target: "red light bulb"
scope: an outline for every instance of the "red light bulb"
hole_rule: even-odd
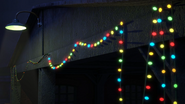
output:
[[[119,44],[123,44],[123,41],[121,40],[120,39]]]
[[[150,90],[148,89],[152,88],[148,85],[146,87],[146,89]]]
[[[162,97],[158,99],[162,102],[163,100],[164,102],[164,98]]]
[[[174,42],[170,42],[170,46],[172,47],[176,45],[175,44]]]
[[[121,92],[123,90],[120,88],[118,88],[118,91]]]
[[[160,35],[164,35],[164,31],[161,30],[159,33]]]
[[[76,42],[77,46],[79,43],[80,42]]]
[[[54,68],[59,69],[57,67]]]
[[[51,60],[47,61],[50,63],[51,63]]]
[[[108,33],[107,32],[106,37],[109,37],[111,35]]]
[[[65,58],[65,62],[66,61],[69,59]]]
[[[92,43],[90,47],[91,47],[92,49],[93,45]]]
[[[152,32],[152,36],[156,36],[158,34],[156,32]]]

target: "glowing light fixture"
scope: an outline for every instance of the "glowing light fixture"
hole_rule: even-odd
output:
[[[120,88],[118,88],[118,91],[121,92],[123,90]]]
[[[120,23],[121,27],[123,25],[123,21],[121,21]]]
[[[162,102],[164,101],[164,98],[162,97],[158,99]]]
[[[168,21],[172,21],[173,20],[172,16],[169,16],[167,17]]]
[[[152,32],[152,36],[156,36],[158,34],[156,32]]]
[[[155,24],[158,22],[155,18],[153,21],[154,25]]]
[[[149,97],[147,96],[144,97],[145,100],[149,100]]]
[[[167,4],[167,8],[170,9],[172,7],[171,4]]]
[[[172,59],[175,59],[176,57],[173,53],[171,56]]]
[[[120,39],[119,44],[123,44],[123,41],[121,40]]]
[[[155,54],[153,52],[149,52],[149,55],[152,56]]]
[[[115,28],[116,32],[118,30],[118,26],[116,26]]]
[[[119,33],[122,34],[123,34],[123,30],[120,30]]]
[[[161,56],[161,59],[164,60],[165,60],[165,56]]]
[[[48,60],[50,60],[50,57],[48,57]]]
[[[111,35],[108,33],[107,32],[106,37],[109,37]]]
[[[179,86],[176,84],[174,84],[174,88],[177,88]]]
[[[157,19],[157,22],[160,23],[162,22],[162,19]]]
[[[177,104],[177,101],[174,101],[173,104]]]
[[[123,99],[121,98],[119,98],[119,101],[123,101]]]
[[[118,60],[120,63],[124,61],[121,59]]]
[[[152,7],[153,11],[157,11],[157,7],[155,6]]]
[[[111,35],[115,34],[114,33],[113,29],[111,32]]]
[[[161,83],[161,87],[164,88],[166,87],[166,84],[163,83],[162,85]]]
[[[173,67],[172,72],[175,73],[176,71],[175,67],[174,69]]]
[[[157,10],[160,12],[162,12],[162,8],[161,7]]]
[[[27,29],[25,25],[21,24],[17,18],[17,16],[21,13],[30,13],[36,16],[37,18],[38,23],[37,23],[40,28],[41,24],[39,18],[34,12],[24,11],[19,11],[18,13],[17,11],[15,18],[12,23],[9,24],[4,27],[8,30],[17,31],[22,31],[26,29]]]
[[[120,82],[121,82],[121,78],[118,78],[117,81]]]
[[[164,48],[164,44],[160,44],[160,48]]]
[[[163,69],[161,72],[163,74],[167,73],[165,72],[167,71]]]
[[[164,35],[164,31],[161,30],[159,33],[160,35]]]
[[[154,62],[150,61],[149,60],[148,65],[153,65],[153,63]]]
[[[173,30],[175,29],[171,28],[170,27],[169,32],[173,33],[175,31]]]
[[[106,40],[108,38],[104,36],[103,39],[104,40]]]
[[[148,74],[147,77],[149,79],[153,78],[152,77],[152,75]]]
[[[175,43],[174,42],[170,42],[170,46],[173,47],[175,46]]]
[[[148,89],[150,89],[152,88],[148,85],[147,84],[146,89],[150,90]]]
[[[151,47],[155,46],[155,43],[154,42],[150,42],[150,46],[153,46]]]
[[[122,53],[125,51],[122,49],[120,49],[119,52]]]
[[[118,72],[121,72],[123,70],[120,68],[119,67]]]

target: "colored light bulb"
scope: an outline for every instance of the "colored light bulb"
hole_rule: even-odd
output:
[[[161,72],[163,74],[167,73],[165,72],[167,71],[163,69]]]
[[[75,52],[75,49],[72,49],[72,52]]]
[[[155,18],[153,21],[154,25],[155,24],[158,22]]]
[[[123,101],[123,99],[121,98],[119,98],[119,101]]]
[[[109,37],[111,35],[108,33],[107,32],[106,37]]]
[[[164,44],[160,44],[160,48],[164,48]]]
[[[146,87],[147,90],[151,89],[151,88],[148,84]]]
[[[173,33],[174,31],[173,27],[172,29],[171,27],[169,30],[170,33]]]
[[[81,43],[81,46],[84,46],[84,43]]]
[[[93,45],[92,43],[90,47],[91,47],[92,49]]]
[[[59,65],[59,67],[62,67],[62,65]]]
[[[74,47],[77,47],[77,44],[74,44]]]
[[[66,61],[69,59],[65,58],[65,62]]]
[[[157,7],[155,6],[152,7],[153,11],[157,11]]]
[[[50,65],[51,68],[53,65]]]
[[[48,60],[50,60],[50,57],[48,57]]]
[[[122,34],[123,34],[123,30],[120,30],[119,33]]]
[[[118,30],[118,26],[116,26],[115,28],[116,32]]]
[[[115,34],[114,33],[113,29],[111,32],[111,35]]]
[[[149,52],[149,55],[152,56],[155,54],[153,52]]]
[[[173,104],[177,104],[177,101],[174,101]]]
[[[145,100],[149,100],[149,97],[147,96],[144,97]]]
[[[150,46],[153,46],[151,47],[155,46],[155,43],[154,42],[150,42]]]
[[[48,64],[51,65],[51,63]]]
[[[173,20],[172,16],[169,16],[167,17],[168,21],[172,21]]]
[[[149,60],[148,65],[153,65],[153,63],[154,62],[150,61]]]
[[[118,72],[121,72],[123,70],[120,68],[118,68]]]
[[[174,84],[174,88],[177,88],[179,86],[176,84]]]
[[[79,42],[79,45],[83,44],[81,43],[83,42]]]
[[[123,41],[121,40],[119,40],[119,44],[123,44]]]
[[[123,21],[120,21],[120,25],[122,26],[123,25]]]
[[[55,67],[52,68],[55,69]]]
[[[70,56],[74,55],[72,54],[74,53],[70,53]]]
[[[90,48],[90,44],[88,44],[87,47]]]
[[[161,7],[157,10],[161,13],[162,12],[162,8]]]
[[[167,4],[167,8],[170,9],[172,7],[171,4]]]
[[[100,39],[100,43],[104,42],[103,41],[103,39]]]
[[[162,85],[161,83],[161,87],[164,88],[166,87],[166,84],[163,83]]]
[[[165,56],[161,56],[161,59],[164,60],[165,60]]]
[[[107,37],[103,37],[103,40],[106,40]]]
[[[66,61],[63,61],[63,63],[66,63]]]
[[[156,32],[152,32],[152,36],[156,36],[158,34]]]
[[[84,46],[88,45],[86,44],[88,43],[84,43]]]
[[[51,63],[51,60],[48,60],[49,63]]]
[[[116,80],[119,82],[121,82],[121,79],[119,78]]]
[[[170,42],[170,46],[173,47],[175,46],[175,43],[174,42]]]
[[[176,73],[176,69],[174,67],[172,70],[173,73]]]
[[[164,31],[161,30],[159,33],[160,35],[164,35]]]
[[[121,92],[123,90],[120,88],[118,88],[118,91]]]
[[[157,19],[157,22],[160,23],[162,22],[162,19]]]
[[[71,59],[71,56],[68,56],[68,59]]]
[[[98,41],[97,44],[98,45],[101,43]]]
[[[171,56],[172,59],[175,59],[176,57],[173,53]]]
[[[98,44],[94,43],[94,47],[98,46],[96,45]]]
[[[80,42],[76,42],[77,46],[79,43]]]
[[[60,64],[63,65],[63,63]]]
[[[125,51],[122,49],[120,49],[119,52],[122,53]]]
[[[124,61],[121,59],[119,59],[120,64],[122,62]]]
[[[164,102],[164,98],[162,97],[158,99],[162,102],[163,100]]]
[[[148,74],[147,77],[149,79],[153,78],[152,77],[152,75]]]

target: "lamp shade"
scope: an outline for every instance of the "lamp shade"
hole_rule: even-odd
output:
[[[26,29],[27,28],[16,19],[14,19],[13,22],[5,26],[7,27],[4,27],[8,30],[17,31],[21,31]]]

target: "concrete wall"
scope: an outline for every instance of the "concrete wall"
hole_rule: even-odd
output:
[[[140,46],[145,44],[149,42],[149,38],[151,31],[152,19],[157,17],[155,13],[153,16],[155,17],[150,16],[152,12],[151,5],[144,6],[104,6],[82,7],[59,7],[44,9],[44,12],[39,13],[43,20],[43,27],[39,28],[35,25],[31,34],[28,35],[28,40],[24,43],[18,44],[16,49],[22,48],[23,49],[20,53],[18,50],[13,54],[19,56],[15,62],[16,63],[20,73],[26,65],[26,61],[30,60],[37,61],[41,58],[42,48],[42,35],[44,35],[44,53],[50,53],[54,65],[61,63],[63,60],[71,51],[75,42],[80,40],[81,41],[93,43],[96,42],[112,29],[114,29],[114,26],[118,25],[121,20],[123,20],[125,24],[124,26],[125,36],[126,40],[125,41],[127,48],[131,48]],[[95,56],[112,52],[116,51],[119,49],[117,41],[112,41],[112,43],[109,43],[102,48],[87,49],[86,47],[78,48],[77,49],[79,52],[73,60],[77,60],[89,57]],[[181,6],[182,7],[175,7],[174,20],[174,24],[175,30],[179,34],[175,37],[181,37],[185,35],[183,31],[184,31],[184,23],[183,25],[184,18],[184,14],[182,13],[185,8]],[[30,70],[46,66],[49,66],[45,58],[42,62],[37,65],[31,65],[27,68]],[[166,30],[170,27],[165,21],[162,25],[163,25]],[[163,39],[158,37],[154,39],[155,42],[160,41]],[[172,38],[172,35],[166,35],[165,40]],[[144,44],[134,44],[129,42],[140,42]],[[166,12],[163,16],[165,20],[165,17],[169,14]],[[132,32],[136,30],[142,30],[139,32]],[[156,26],[153,27],[156,29]]]

